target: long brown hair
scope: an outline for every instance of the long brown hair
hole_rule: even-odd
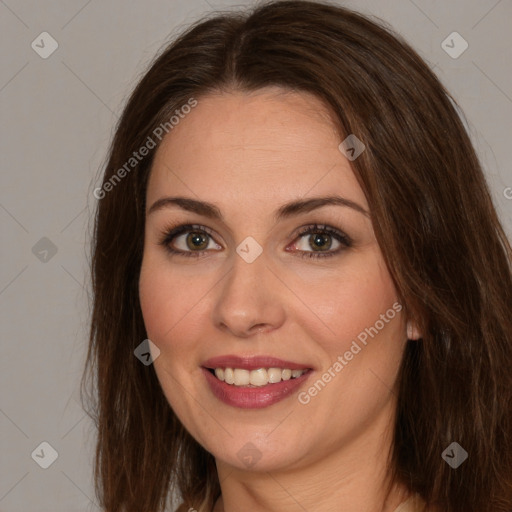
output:
[[[339,6],[309,1],[278,1],[264,4],[245,12],[220,13],[199,21],[180,35],[155,58],[129,98],[115,132],[98,196],[91,266],[94,297],[88,355],[82,384],[93,378],[97,388],[89,393],[89,412],[98,429],[95,469],[96,494],[107,512],[161,511],[174,491],[183,499],[179,512],[194,508],[200,512],[210,511],[221,493],[214,458],[188,434],[169,406],[151,365],[145,366],[134,355],[135,348],[147,338],[138,298],[138,283],[143,251],[146,183],[163,128],[171,134],[173,112],[213,91],[234,90],[253,91],[269,85],[313,93],[333,112],[341,135],[355,134],[367,148],[351,165],[368,201],[375,233],[407,315],[421,327],[422,340],[408,340],[398,380],[398,405],[392,456],[393,477],[445,512],[510,512],[512,508],[512,305],[511,248],[498,219],[479,162],[449,93],[415,51],[383,24]],[[442,459],[442,452],[454,441],[468,452],[468,459],[455,470]],[[142,146],[154,146],[137,162],[129,160]]]

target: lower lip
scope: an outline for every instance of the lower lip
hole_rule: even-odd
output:
[[[290,395],[299,388],[306,379],[308,379],[312,371],[310,370],[299,377],[285,381],[280,382],[259,387],[241,387],[227,384],[221,381],[208,370],[203,367],[202,370],[213,394],[220,400],[230,406],[246,409],[264,408],[282,400]]]

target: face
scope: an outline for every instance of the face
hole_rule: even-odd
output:
[[[361,434],[379,435],[374,426],[391,417],[395,406],[393,388],[406,340],[406,331],[397,294],[374,235],[365,196],[338,144],[342,141],[322,103],[313,96],[268,88],[254,93],[226,93],[199,98],[197,106],[167,135],[156,154],[148,185],[144,252],[139,287],[141,305],[148,337],[161,351],[153,366],[168,402],[191,435],[221,463],[237,468],[267,471],[306,465],[349,447]],[[339,198],[330,204],[318,198]],[[191,201],[170,201],[177,196]]]

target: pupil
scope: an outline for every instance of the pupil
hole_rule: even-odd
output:
[[[330,247],[330,243],[326,244],[326,237],[328,237],[328,235],[318,234],[316,234],[314,238],[314,242],[315,246],[317,246],[321,248],[325,248],[323,246],[327,245],[327,249],[328,248]]]
[[[192,245],[191,247],[189,244],[189,248],[201,248],[202,245],[205,245],[205,241],[202,234],[196,233],[189,235],[189,240],[191,241]],[[207,245],[207,240],[206,243]]]

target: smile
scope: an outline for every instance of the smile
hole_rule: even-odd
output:
[[[201,369],[205,378],[207,386],[214,398],[230,406],[242,409],[256,409],[268,407],[287,398],[295,392],[299,392],[301,385],[315,372],[311,369],[303,370],[293,370],[295,377],[291,375],[292,369],[269,368],[270,372],[264,368],[249,371],[244,369],[216,368],[217,373],[221,374],[220,369],[224,372],[224,381],[217,377],[214,370],[203,367]],[[278,376],[282,377],[280,381],[272,383],[269,378],[277,379]],[[226,372],[229,380],[234,379],[232,384],[226,383]],[[251,375],[255,375],[253,382],[259,382],[259,384],[251,384]],[[246,384],[236,384],[234,380],[239,378],[238,382],[249,382]]]

